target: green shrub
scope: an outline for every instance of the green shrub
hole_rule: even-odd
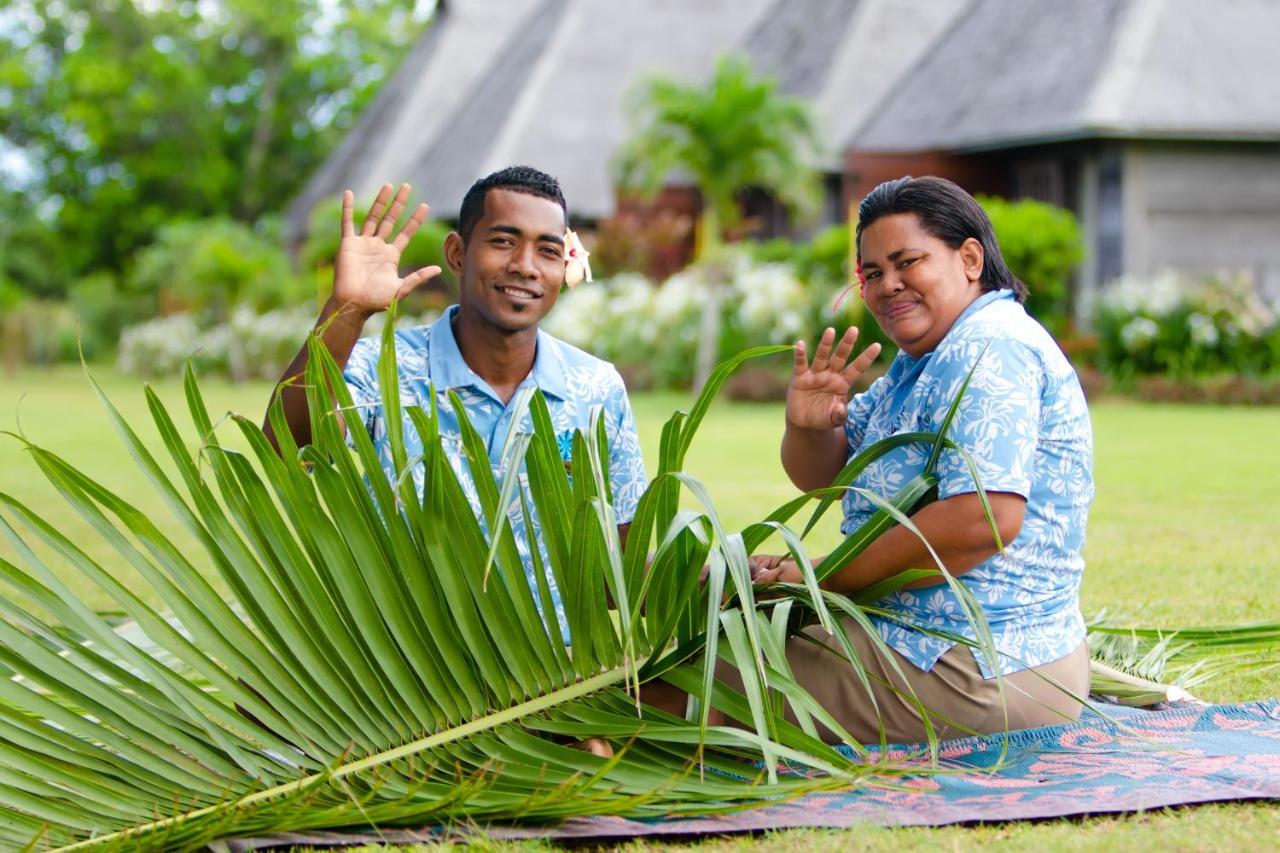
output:
[[[857,299],[846,300],[838,311],[832,308],[837,291],[832,287],[817,288],[802,280],[787,262],[763,262],[744,251],[730,252],[722,270],[693,265],[657,285],[635,272],[582,285],[561,295],[560,301],[544,323],[548,331],[618,365],[639,386],[685,387],[691,382],[709,280],[728,277],[721,296],[720,353],[722,357],[755,345],[791,343],[802,337],[813,342],[827,325],[842,329],[857,319],[849,313],[849,305],[857,306]]]
[[[286,254],[278,244],[242,224],[226,219],[217,218],[174,224],[161,229],[158,240],[138,254],[128,283],[130,291],[142,295],[154,295],[163,314],[185,311],[207,314],[216,321],[226,320],[236,305],[246,303],[258,310],[299,303],[313,296],[309,279],[294,274]]]
[[[1074,267],[1083,256],[1083,243],[1078,223],[1071,212],[1046,203],[1027,199],[1015,202],[982,195],[978,200],[991,219],[1005,260],[1012,272],[1029,287],[1028,311],[1057,336],[1066,330],[1069,321],[1070,283]]]
[[[751,254],[758,262],[789,263],[809,291],[809,306],[806,313],[805,333],[814,340],[824,328],[831,326],[842,332],[847,325],[857,325],[860,329],[860,347],[879,342],[886,351],[879,359],[886,362],[896,351],[896,347],[865,308],[860,298],[856,281],[849,269],[850,237],[848,225],[832,225],[818,232],[810,241],[793,241],[783,238],[751,244]]]
[[[78,280],[68,290],[68,304],[78,320],[81,345],[86,358],[94,359],[114,351],[122,329],[155,315],[157,307],[155,295],[138,294],[123,286],[113,273],[102,271]]]
[[[1131,385],[1137,377],[1161,374],[1181,378],[1207,376],[1224,372],[1254,377],[1280,371],[1280,325],[1275,308],[1267,304],[1247,278],[1186,280],[1168,272],[1150,279],[1121,279],[1105,290],[1095,318],[1100,366],[1115,379]]]

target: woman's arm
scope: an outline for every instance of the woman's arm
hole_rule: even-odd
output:
[[[978,494],[966,493],[931,503],[912,516],[912,521],[936,552],[949,573],[955,576],[962,575],[996,554],[998,549]],[[920,538],[904,526],[896,525],[879,537],[853,561],[830,576],[822,585],[825,589],[844,594],[851,594],[912,568],[936,568],[935,562]],[[1003,492],[987,492],[1002,543],[1008,546],[1020,533],[1025,512],[1026,499],[1018,494]],[[771,563],[765,558],[754,563],[759,570],[754,573],[755,582],[802,582],[802,577],[794,562],[788,559]],[[916,587],[936,585],[940,580],[924,579],[910,585]]]

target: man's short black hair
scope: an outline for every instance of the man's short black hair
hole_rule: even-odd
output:
[[[458,231],[464,242],[468,241],[477,222],[483,217],[485,198],[491,189],[505,189],[548,199],[557,203],[565,213],[566,225],[568,220],[567,205],[557,180],[553,177],[532,167],[518,165],[504,168],[477,181],[469,189],[463,199],[459,214]]]

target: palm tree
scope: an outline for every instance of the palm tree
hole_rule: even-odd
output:
[[[637,92],[630,113],[636,117],[637,127],[617,160],[620,185],[652,194],[675,175],[688,178],[699,189],[703,204],[698,227],[696,261],[714,265],[726,237],[741,220],[740,193],[747,188],[765,189],[790,208],[805,207],[816,197],[818,186],[813,165],[819,148],[813,122],[805,102],[779,94],[773,79],[754,77],[746,60],[727,56],[718,62],[712,81],[706,88],[661,78],[648,81]],[[703,386],[716,359],[719,340],[719,282],[714,282],[705,307],[697,360],[695,387]]]
[[[478,522],[446,457],[436,412],[400,405],[390,322],[383,336],[381,378],[396,479],[388,480],[332,358],[314,335],[306,380],[315,445],[291,447],[278,404],[270,416],[284,444],[278,457],[255,420],[229,414],[245,452],[224,444],[190,370],[184,386],[196,437],[192,450],[154,390],[145,391],[162,446],[155,454],[94,383],[123,444],[201,549],[180,551],[154,520],[50,450],[27,443],[32,460],[68,503],[151,587],[151,599],[115,578],[69,537],[12,496],[0,494],[0,530],[27,567],[1,560],[0,676],[0,846],[48,848],[100,844],[187,850],[221,837],[312,828],[497,820],[545,820],[600,813],[640,816],[706,813],[776,801],[812,789],[876,783],[906,769],[854,760],[815,738],[813,720],[839,728],[777,665],[776,649],[803,610],[840,632],[834,611],[865,620],[866,602],[822,592],[817,584],[913,507],[937,480],[929,471],[882,505],[884,509],[799,584],[764,602],[753,597],[747,557],[779,530],[802,567],[808,567],[801,538],[785,525],[816,496],[809,529],[866,464],[904,441],[953,446],[933,433],[898,437],[852,461],[832,489],[795,499],[740,532],[723,529],[704,485],[682,470],[685,455],[715,393],[737,364],[787,347],[751,350],[717,368],[690,412],[677,412],[664,428],[659,473],[641,500],[625,548],[619,543],[609,495],[604,427],[574,435],[572,477],[568,477],[541,395],[522,397],[534,430],[510,441],[501,479],[492,475],[484,442],[462,417],[463,442],[487,522]],[[560,634],[542,573],[528,581],[506,520],[509,509],[539,518],[553,576],[564,595],[572,648]],[[694,696],[687,719],[639,703],[638,685],[660,677]],[[123,631],[83,604],[62,579],[71,571],[112,598],[133,622]],[[712,677],[718,655],[736,663],[748,685],[734,694]],[[564,743],[590,736],[610,739],[618,754],[607,760]],[[423,458],[407,458],[402,433],[407,423],[423,437]],[[981,648],[994,655],[977,603],[956,587],[974,613]],[[712,705],[745,724],[743,729],[708,726]],[[802,725],[792,725],[775,710],[775,695],[800,710]],[[811,768],[816,774],[778,775],[778,761]],[[428,471],[421,496],[408,473],[420,462]],[[229,591],[225,600],[206,575],[212,571]],[[344,417],[353,446],[347,447],[336,417]],[[680,508],[682,489],[699,508]]]

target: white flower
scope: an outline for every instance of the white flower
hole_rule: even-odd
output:
[[[1191,340],[1196,344],[1208,348],[1216,346],[1219,340],[1219,332],[1211,318],[1197,312],[1189,315],[1187,322],[1189,327]]]
[[[1145,313],[1160,318],[1174,311],[1185,301],[1188,286],[1169,270],[1150,279],[1123,277],[1111,283],[1103,293],[1102,302],[1105,307],[1118,313]]]
[[[571,289],[584,280],[588,282],[593,281],[589,261],[589,253],[583,246],[577,234],[570,229],[566,229],[565,238],[565,255],[566,261],[565,284]]]
[[[1120,335],[1121,341],[1128,350],[1132,352],[1145,347],[1156,338],[1159,328],[1156,322],[1146,317],[1139,316],[1132,319],[1121,328]]]

